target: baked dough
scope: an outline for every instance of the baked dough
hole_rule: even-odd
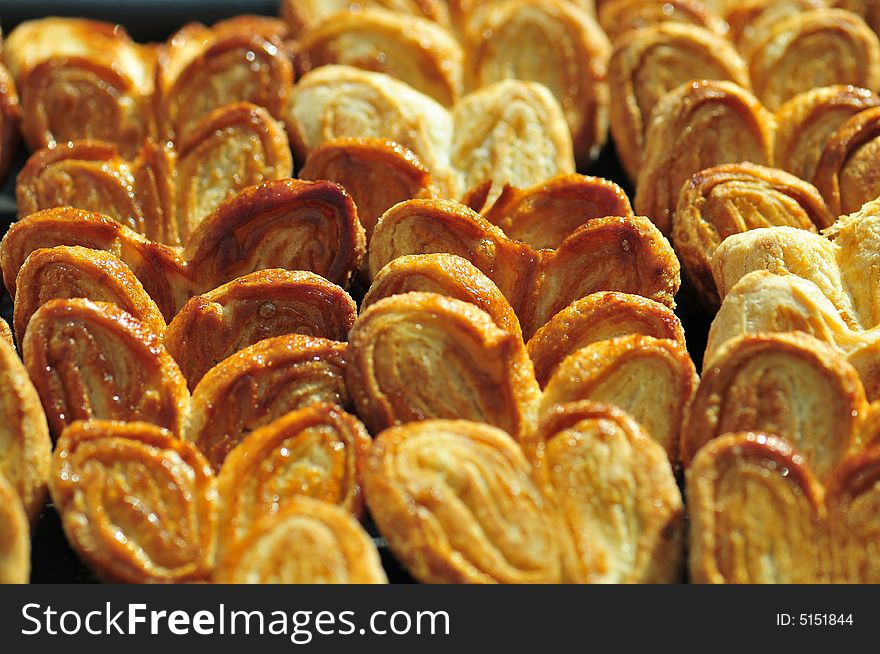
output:
[[[460,420],[428,420],[392,428],[379,435],[372,447],[364,473],[365,495],[372,517],[394,553],[415,578],[425,583],[558,583],[560,579],[560,557],[555,516],[532,476],[531,468],[517,444],[504,432],[488,425]]]
[[[49,300],[32,315],[22,342],[25,366],[41,398],[52,434],[57,438],[66,426],[77,420],[100,419],[149,422],[179,433],[189,396],[185,380],[174,361],[162,346],[160,337],[132,316],[113,304],[82,299]]]
[[[1,340],[13,348],[14,351],[15,347],[13,336],[12,332],[8,324],[0,317],[0,340]]]
[[[636,334],[674,341],[685,347],[685,336],[681,322],[670,308],[652,300],[631,294],[615,292],[597,292],[577,300],[558,313],[536,332],[527,343],[527,349],[535,368],[536,378],[543,388],[561,362],[575,352],[593,343],[631,334]]]
[[[289,334],[260,341],[235,353],[208,371],[193,391],[184,436],[196,444],[218,469],[227,454],[251,432],[292,412],[312,404],[321,403],[348,407],[350,399],[345,380],[347,344],[327,339],[296,334]]]
[[[781,170],[745,163],[716,166],[696,173],[682,187],[673,221],[672,239],[686,274],[704,305],[711,309],[717,308],[720,302],[712,277],[710,261],[714,252],[724,239],[732,234],[745,232],[757,228],[781,225],[813,231],[829,226],[834,220],[821,195],[813,186]]]
[[[291,333],[345,340],[357,317],[357,308],[351,297],[341,288],[310,272],[269,269],[244,276],[190,300],[168,325],[164,340],[165,347],[178,364],[191,390],[211,368],[239,350],[264,339]]]
[[[541,415],[549,415],[555,406],[583,400],[593,400],[618,407],[633,417],[657,443],[664,448],[670,461],[674,463],[678,461],[679,437],[685,413],[691,401],[698,382],[696,371],[686,349],[677,342],[634,333],[607,340],[595,342],[573,353],[562,361],[547,383],[542,399]]]
[[[307,497],[293,497],[285,510],[265,518],[255,526],[241,542],[228,550],[226,556],[219,561],[213,578],[216,583],[337,584],[386,584],[387,580],[376,545],[358,522],[342,509],[334,505]]]
[[[91,300],[114,303],[141,322],[147,329],[158,335],[162,335],[167,327],[161,313],[130,268],[109,252],[79,247],[59,246],[51,248],[35,250],[27,258],[19,271],[16,281],[16,291],[14,299],[14,324],[17,338],[22,341],[31,316],[41,306],[51,299],[86,298]]]
[[[586,401],[555,407],[525,444],[525,450],[544,494],[555,508],[563,527],[558,533],[563,552],[564,580],[570,583],[674,583],[681,579],[683,552],[683,501],[665,453],[630,416],[611,406]]]
[[[350,334],[347,382],[359,415],[374,434],[394,425],[432,418],[464,418],[494,425],[519,437],[533,427],[540,393],[524,344],[519,336],[499,328],[488,314],[469,303],[432,293],[413,292],[389,297],[375,303],[362,313]]]
[[[217,495],[211,467],[195,447],[157,426],[140,422],[118,422],[97,420],[77,423],[67,428],[59,440],[53,460],[50,491],[69,542],[81,557],[102,577],[112,581],[135,583],[167,583],[206,580],[212,564]]]
[[[280,12],[290,29],[291,36],[298,37],[305,31],[327,18],[342,11],[358,11],[362,8],[375,7],[385,8],[403,15],[411,15],[427,18],[442,24],[448,23],[448,11],[444,0],[359,0],[355,1],[351,0],[282,0]]]
[[[713,358],[711,366],[706,368],[682,427],[681,452],[683,464],[689,466],[700,448],[713,439],[730,432],[755,430],[773,434],[786,439],[799,450],[819,477],[823,478],[857,445],[858,429],[868,409],[865,393],[857,372],[833,347],[802,332],[776,334],[746,334],[727,341]]]
[[[639,173],[634,207],[638,214],[649,216],[665,235],[671,231],[673,213],[683,184],[696,172],[723,163],[746,161],[761,165],[770,165],[772,161],[775,119],[750,92],[730,82],[705,80],[687,83],[667,93],[655,107],[645,139],[645,148]]]
[[[610,122],[617,153],[630,179],[635,180],[639,174],[653,110],[665,94],[685,83],[697,80],[729,80],[745,88],[749,87],[748,71],[744,62],[730,43],[709,30],[693,25],[671,22],[665,22],[630,33],[616,45],[610,61],[608,74],[611,91]]]
[[[13,79],[6,67],[0,64],[0,183],[5,179],[12,165],[20,138],[19,129],[21,118],[21,110],[18,96]]]
[[[724,16],[729,26],[729,36],[741,53],[746,57],[773,30],[774,24],[792,15],[827,7],[831,4],[823,0],[729,0],[724,12]]]
[[[630,38],[629,32],[667,22],[673,22],[697,26],[707,29],[718,37],[727,37],[730,26],[715,12],[712,7],[697,0],[609,0],[602,3],[598,13],[598,21],[612,42],[622,41],[622,37],[625,33]]]
[[[25,584],[29,582],[31,559],[30,526],[28,519],[18,495],[9,482],[0,473],[0,584]]]

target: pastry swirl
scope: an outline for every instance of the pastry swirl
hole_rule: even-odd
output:
[[[215,583],[272,583],[295,584],[341,583],[360,584],[386,584],[387,580],[377,548],[367,533],[349,513],[334,505],[307,497],[293,497],[285,509],[260,521],[240,543],[228,549],[225,556],[219,560],[214,575]]]
[[[331,16],[340,12],[361,10],[361,8],[378,7],[384,8],[402,15],[409,15],[427,18],[442,25],[448,23],[448,12],[445,1],[439,0],[356,0],[292,0],[282,0],[280,14],[290,28],[291,36],[296,37]]]
[[[506,433],[488,425],[458,420],[430,420],[392,428],[379,435],[371,450],[364,473],[366,500],[372,516],[395,554],[417,580],[429,583],[554,583],[560,580],[560,555],[555,529],[556,521],[532,476],[532,470],[518,446]]]
[[[614,44],[621,40],[622,36],[636,30],[649,27],[667,22],[671,22],[697,26],[708,30],[719,37],[727,37],[730,26],[709,5],[696,0],[609,0],[601,3],[598,13],[598,22]]]
[[[66,426],[77,420],[100,419],[151,422],[178,434],[189,397],[184,379],[174,361],[162,345],[160,337],[132,316],[113,304],[82,299],[50,300],[34,313],[28,325],[22,344],[25,365],[41,398],[52,434],[57,437]]]
[[[6,321],[0,318],[0,340],[11,346],[14,351],[15,347],[12,331]]]
[[[29,583],[31,560],[30,525],[21,501],[16,491],[8,481],[0,473],[0,584],[24,584]]]
[[[344,380],[348,344],[295,333],[260,341],[230,356],[207,372],[193,391],[184,435],[202,450],[215,467],[219,468],[227,454],[252,432],[292,412],[313,404],[348,406],[351,400]]]
[[[80,556],[104,578],[128,583],[201,581],[208,577],[212,563],[217,495],[211,467],[194,446],[176,438],[165,429],[141,422],[126,423],[97,420],[77,423],[66,429],[59,440],[53,461],[50,489],[68,540]]]
[[[729,36],[741,54],[746,58],[771,33],[777,23],[789,16],[827,7],[831,3],[821,0],[741,0],[736,2],[730,1],[724,9],[724,16],[729,27]]]
[[[0,183],[4,180],[12,165],[20,138],[19,127],[21,119],[21,109],[14,81],[6,67],[0,64]]]

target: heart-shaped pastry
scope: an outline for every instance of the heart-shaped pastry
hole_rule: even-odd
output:
[[[282,0],[280,14],[289,27],[291,37],[296,37],[327,18],[342,11],[358,11],[365,7],[382,7],[400,14],[428,18],[442,24],[448,23],[448,14],[446,3],[441,0],[356,0],[287,0]]]
[[[31,557],[30,524],[16,489],[0,474],[0,584],[28,584],[30,577]]]
[[[665,3],[654,0],[604,0],[598,8],[598,22],[614,44],[621,42],[624,34],[630,36],[629,32],[669,22],[701,27],[720,37],[727,37],[729,30],[729,26],[710,4],[694,0],[669,0]]]
[[[723,15],[729,27],[729,37],[744,56],[748,56],[751,50],[761,43],[773,28],[775,23],[794,14],[805,12],[829,6],[824,0],[747,0],[739,2],[724,0],[713,0],[716,6]]]

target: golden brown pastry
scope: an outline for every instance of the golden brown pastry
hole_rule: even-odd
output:
[[[224,553],[241,541],[260,520],[283,511],[295,498],[305,496],[337,505],[356,517],[363,511],[361,475],[372,442],[365,428],[359,421],[336,406],[328,404],[316,404],[292,412],[252,432],[231,451],[223,463],[217,478],[220,503],[218,515],[218,557],[223,559]]]
[[[12,332],[9,326],[6,321],[0,318],[0,340],[1,340],[13,348],[13,351],[15,348],[14,341]]]
[[[362,313],[351,332],[346,379],[359,415],[374,434],[394,425],[432,418],[464,418],[494,425],[517,437],[532,429],[540,393],[521,337],[498,327],[488,314],[469,303],[432,293],[413,292],[389,297],[377,302]]]
[[[28,325],[22,344],[25,365],[41,398],[52,434],[57,437],[66,426],[77,420],[102,419],[151,422],[178,434],[189,397],[185,380],[174,361],[162,345],[161,338],[138,320],[115,305],[78,298],[48,301],[34,313]]]
[[[247,275],[190,300],[168,325],[164,340],[165,347],[178,364],[191,390],[211,368],[239,350],[267,338],[293,333],[344,341],[357,316],[357,307],[349,295],[341,288],[310,272],[269,269]]]
[[[445,1],[439,0],[359,0],[355,1],[351,0],[282,0],[280,14],[290,28],[291,35],[295,37],[332,15],[342,11],[357,11],[362,8],[379,7],[393,11],[399,14],[424,17],[444,25],[448,20],[448,12]]]
[[[586,296],[572,303],[554,316],[534,334],[527,344],[528,353],[533,362],[537,380],[543,388],[561,362],[575,352],[593,343],[631,334],[638,334],[677,342],[680,346],[685,347],[685,335],[680,321],[670,308],[655,301],[636,295],[617,292],[598,292]]]
[[[148,129],[147,111],[149,98],[153,91],[155,55],[149,48],[135,44],[120,26],[89,20],[51,17],[22,23],[6,37],[3,49],[4,62],[14,78],[22,103],[22,132],[29,147],[34,149],[80,139],[96,139],[116,144],[124,157],[134,157],[141,146]]]
[[[467,47],[471,47],[484,38],[480,29],[487,16],[508,0],[448,0],[449,22],[452,29],[461,42]],[[594,18],[596,11],[594,0],[563,0],[566,4]]]
[[[633,216],[632,207],[624,191],[612,181],[600,178],[575,174],[558,176],[530,188],[521,190],[507,185],[492,205],[483,212],[483,218],[500,227],[510,238],[525,242],[535,249],[546,248],[555,249],[575,230],[592,219],[608,216]]]
[[[26,216],[39,210],[67,206],[104,214],[152,240],[173,245],[178,244],[180,239],[174,217],[173,152],[151,141],[145,143],[134,160],[123,159],[115,145],[97,141],[75,141],[52,148],[43,148],[31,156],[16,180],[16,197],[19,216]]]
[[[511,305],[495,284],[470,262],[459,256],[441,253],[429,254],[405,255],[393,260],[379,271],[360,305],[362,311],[383,298],[410,292],[431,292],[471,303],[489,314],[497,326],[521,337],[522,333],[518,319]]]
[[[835,220],[816,188],[800,179],[781,170],[747,163],[725,164],[697,172],[682,187],[673,221],[672,239],[686,274],[706,307],[717,308],[720,302],[713,280],[710,262],[713,254],[722,241],[732,234],[745,232],[753,229],[781,225],[813,231],[829,226]]]
[[[827,7],[830,3],[821,0],[730,0],[724,10],[724,16],[729,27],[729,36],[741,53],[746,57],[772,31],[776,23],[792,15]]]
[[[114,303],[138,320],[149,330],[159,335],[164,333],[166,325],[161,313],[130,268],[109,252],[79,247],[59,246],[51,248],[35,250],[28,257],[20,269],[16,281],[16,291],[14,301],[14,324],[17,338],[22,341],[31,316],[41,306],[51,299],[86,298],[91,300]]]
[[[488,425],[460,420],[429,420],[396,427],[381,433],[374,443],[364,472],[365,494],[371,515],[394,553],[416,579],[429,583],[558,583],[560,579],[560,557],[555,517],[532,476],[531,468],[517,444],[504,432]]]
[[[679,439],[683,419],[698,383],[698,378],[693,364],[684,346],[674,341],[634,334],[595,342],[575,352],[562,361],[547,383],[542,400],[542,415],[547,415],[557,405],[588,399],[615,406],[625,411],[641,424],[649,435],[662,446],[673,463],[678,461]]]
[[[828,5],[832,7],[843,9],[858,14],[876,33],[880,27],[880,9],[875,0],[828,0]]]
[[[545,496],[553,505],[564,527],[559,533],[563,551],[564,581],[571,583],[673,583],[681,578],[683,551],[683,501],[665,453],[630,416],[612,406],[585,401],[559,406],[549,413],[533,435],[528,438],[525,449]]]
[[[386,584],[387,580],[376,545],[360,524],[344,510],[332,504],[307,497],[293,497],[285,509],[258,522],[241,542],[229,548],[218,562],[213,579],[215,583],[338,584]]]
[[[31,561],[30,525],[21,501],[16,491],[8,481],[0,473],[0,585],[11,584],[25,584],[29,582]]]
[[[876,91],[880,85],[880,43],[876,34],[854,13],[836,9],[818,9],[811,11],[797,12],[773,23],[749,49],[748,65],[755,94],[770,109],[776,111],[786,100],[812,88],[837,84],[850,84]]]
[[[435,197],[440,192],[434,186],[430,172],[413,152],[393,141],[369,138],[340,138],[323,143],[310,153],[299,173],[300,180],[329,180],[343,186],[351,197],[357,209],[357,215],[369,241],[376,223],[382,214],[396,204],[409,199]]]
[[[868,407],[863,387],[855,370],[836,349],[804,333],[792,332],[777,334],[746,334],[728,341],[713,358],[711,366],[706,368],[683,425],[681,443],[682,462],[688,467],[700,448],[711,440],[729,432],[756,430],[785,438],[801,452],[819,477],[823,478],[856,444],[858,429]]]
[[[711,31],[697,26],[671,22],[665,22],[630,33],[616,45],[610,61],[608,74],[611,91],[610,124],[618,155],[630,179],[636,180],[639,173],[653,110],[665,94],[685,83],[696,80],[729,80],[745,88],[749,87],[748,69],[731,44]]]
[[[18,96],[13,79],[6,68],[0,62],[0,183],[4,180],[11,167],[19,141],[19,127],[21,119],[21,110]]]
[[[12,344],[2,340],[0,344],[0,479],[5,478],[20,499],[24,510],[30,520],[35,521],[44,504],[52,450],[52,445],[44,412],[40,403],[40,398]]]
[[[58,443],[53,461],[50,491],[69,542],[81,557],[102,577],[112,581],[135,583],[168,583],[206,580],[212,564],[217,495],[211,467],[195,447],[157,426],[140,422],[119,422],[95,420],[75,423],[65,430]]]
[[[726,22],[709,6],[697,0],[609,0],[602,3],[598,15],[598,21],[612,42],[620,41],[623,35],[635,30],[667,22],[681,23],[705,28],[719,37],[726,37],[730,29]]]
[[[432,98],[444,106],[451,106],[462,96],[464,55],[461,47],[451,33],[430,19],[377,8],[365,7],[362,11],[337,13],[314,25],[301,36],[296,45],[297,70],[302,74],[320,66],[338,64],[384,73],[401,80],[414,89]]]
[[[696,172],[719,164],[746,161],[761,165],[770,165],[772,161],[775,119],[750,92],[732,83],[724,81],[694,81],[668,92],[655,107],[645,139],[645,147],[638,179],[635,206],[637,214],[649,216],[665,235],[671,231],[673,213],[683,184]]]
[[[776,113],[777,125],[774,158],[775,165],[807,181],[813,181],[819,159],[830,136],[850,118],[865,109],[880,106],[880,98],[873,91],[852,86],[838,85],[813,89],[795,96],[782,105]]]
[[[227,454],[253,431],[278,419],[291,412],[313,404],[349,406],[350,400],[345,381],[347,344],[322,338],[295,334],[290,334],[260,341],[235,353],[208,371],[193,391],[184,436],[196,444],[218,469]]]
[[[579,164],[584,167],[597,156],[606,139],[608,124],[608,85],[606,79],[607,65],[611,50],[609,41],[593,17],[570,2],[562,0],[510,0],[504,3],[488,3],[474,27],[474,33],[480,36],[469,51],[468,72],[470,87],[476,89],[507,78],[514,78],[539,82],[548,88],[559,101],[572,135],[574,152]]]

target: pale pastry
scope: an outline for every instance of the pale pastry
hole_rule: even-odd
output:
[[[148,132],[148,103],[154,87],[155,53],[148,48],[134,43],[120,26],[91,20],[51,17],[22,23],[6,37],[3,48],[4,61],[14,79],[21,98],[22,114],[21,130],[27,144],[32,150],[80,139],[96,139],[116,144],[125,157],[134,157]]]
[[[474,32],[478,37],[469,50],[468,73],[470,89],[476,89],[509,78],[539,82],[548,88],[558,100],[571,132],[575,157],[582,167],[596,158],[607,137],[609,91],[606,75],[611,46],[605,34],[591,15],[565,0],[509,0],[501,3],[488,3],[474,27]]]
[[[542,415],[547,415],[557,405],[584,400],[591,400],[615,406],[625,411],[643,426],[646,433],[662,446],[673,463],[678,462],[679,438],[683,419],[698,383],[696,370],[684,346],[674,341],[635,334],[631,334],[607,340],[595,342],[571,354],[561,362],[547,383],[542,398]]]
[[[0,341],[3,341],[14,349],[15,348],[13,336],[12,332],[8,324],[3,318],[0,318]]]
[[[831,135],[854,115],[869,108],[880,106],[880,97],[872,91],[852,86],[839,85],[815,88],[795,96],[783,104],[776,113],[777,125],[774,158],[775,165],[807,181],[813,181],[819,159]]]
[[[22,342],[24,363],[41,399],[52,434],[57,438],[66,426],[77,420],[100,419],[149,422],[179,433],[189,396],[185,380],[176,364],[161,343],[161,338],[140,321],[113,304],[82,299],[58,299],[44,304],[32,315]]]
[[[698,0],[609,0],[602,3],[598,13],[598,21],[612,42],[618,42],[625,33],[629,39],[629,32],[667,22],[673,22],[703,27],[719,37],[727,37],[729,30],[727,22],[708,5]]]
[[[38,394],[12,344],[0,339],[0,479],[5,478],[20,500],[24,511],[31,522],[35,521],[44,504],[52,450],[46,418]],[[0,500],[0,506],[7,503]]]
[[[323,65],[338,64],[384,73],[401,80],[414,89],[432,98],[444,106],[451,106],[462,96],[464,52],[452,34],[432,20],[377,8],[367,7],[358,12],[345,12],[334,14],[304,32],[296,44],[296,58],[300,75]]]
[[[222,558],[225,552],[242,540],[259,520],[281,512],[295,498],[305,496],[337,505],[356,517],[360,515],[364,504],[361,483],[362,470],[372,443],[365,427],[355,418],[334,405],[316,404],[291,412],[252,432],[232,450],[224,461],[217,478],[220,503],[218,515],[218,555]]]
[[[208,579],[212,563],[217,495],[213,473],[209,464],[193,445],[175,437],[167,430],[147,423],[94,420],[75,423],[66,429],[59,440],[53,460],[50,491],[69,542],[80,556],[103,578],[111,581],[133,583],[167,583],[201,581]]]
[[[630,179],[636,180],[640,171],[653,111],[665,94],[685,83],[697,80],[729,80],[744,88],[749,88],[748,71],[744,62],[731,44],[706,28],[673,22],[665,22],[630,33],[617,44],[611,57],[608,76],[611,90],[610,123],[617,153]]]
[[[868,408],[864,390],[856,371],[835,348],[802,332],[773,334],[745,334],[727,341],[712,359],[711,365],[706,368],[684,422],[681,441],[681,455],[684,466],[690,466],[699,449],[713,439],[730,432],[754,430],[776,435],[786,439],[800,451],[820,478],[824,478],[858,443],[858,430]]]
[[[364,472],[365,496],[371,515],[393,552],[416,579],[428,583],[557,583],[562,579],[556,520],[532,475],[532,469],[516,442],[507,433],[488,425],[460,420],[428,420],[387,429],[374,442]]]
[[[447,0],[450,27],[461,41],[468,49],[483,38],[480,28],[486,20],[486,16],[509,0]],[[595,0],[562,0],[568,5],[593,17],[596,12]]]
[[[818,9],[811,11],[797,12],[773,23],[750,49],[747,61],[755,95],[771,110],[777,110],[786,100],[812,88],[837,84],[849,84],[876,91],[880,86],[880,43],[876,34],[854,13],[835,9]]]
[[[306,497],[293,497],[285,509],[258,522],[243,540],[228,549],[224,557],[218,560],[213,579],[214,583],[251,584],[317,584],[321,583],[344,584],[388,584],[376,546],[362,526],[343,509],[329,503]]]
[[[22,341],[31,316],[41,306],[51,299],[83,298],[115,304],[138,320],[149,330],[159,335],[165,332],[166,323],[161,313],[130,268],[109,252],[79,247],[60,246],[51,248],[35,250],[27,258],[17,274],[14,302],[14,325],[17,338]]]
[[[546,248],[555,249],[575,230],[592,219],[608,216],[632,216],[633,211],[625,192],[614,182],[600,178],[575,174],[557,176],[524,190],[506,186],[492,205],[484,210],[482,214],[485,219],[501,228],[509,238],[525,242],[535,249]]]
[[[226,455],[253,431],[303,407],[319,403],[347,407],[351,400],[344,380],[348,344],[294,333],[262,340],[230,356],[207,372],[193,391],[184,432],[187,439],[195,443],[218,469]]]
[[[298,37],[305,31],[327,18],[342,11],[354,11],[368,7],[378,7],[387,9],[402,15],[409,15],[427,18],[442,24],[448,23],[448,11],[444,0],[286,0],[282,0],[280,12],[290,29],[291,36]]]
[[[680,320],[670,308],[660,303],[637,295],[615,292],[598,292],[586,296],[574,302],[554,316],[531,337],[527,344],[528,353],[534,364],[536,377],[543,388],[562,361],[575,352],[593,343],[633,334],[674,341],[685,347],[685,335]]]
[[[347,383],[359,415],[374,434],[394,425],[432,418],[463,418],[494,425],[518,437],[532,428],[536,414],[540,393],[522,338],[498,327],[488,314],[469,303],[432,293],[414,292],[388,297],[375,303],[361,314],[349,336],[349,360],[346,372]]]
[[[30,525],[19,496],[9,482],[0,473],[0,585],[11,584],[27,584],[30,578],[31,556]]]
[[[495,284],[468,260],[452,254],[436,253],[428,254],[404,255],[391,261],[378,272],[361,304],[362,311],[383,298],[415,291],[437,293],[473,304],[488,313],[498,327],[521,337],[522,333],[518,319],[511,305]]]
[[[357,317],[357,308],[351,297],[340,287],[311,272],[268,269],[247,275],[190,300],[169,324],[164,337],[164,345],[178,364],[191,390],[211,368],[239,350],[267,338],[292,333],[329,338],[333,340],[345,340]]]
[[[830,225],[835,220],[816,188],[800,179],[781,170],[746,163],[725,164],[697,172],[682,186],[673,220],[672,240],[685,272],[704,305],[715,309],[721,301],[714,287],[710,263],[713,254],[722,241],[732,234],[745,232],[753,229],[778,225],[794,227],[814,232]]]
[[[559,532],[563,555],[563,579],[569,583],[674,583],[681,579],[683,552],[683,501],[665,452],[630,416],[612,406],[585,401],[556,407],[527,440],[524,448],[546,497],[553,504],[563,526]]]
[[[21,111],[19,100],[14,81],[5,66],[0,63],[0,183],[5,179],[12,165],[20,138],[19,129],[21,118]]]

